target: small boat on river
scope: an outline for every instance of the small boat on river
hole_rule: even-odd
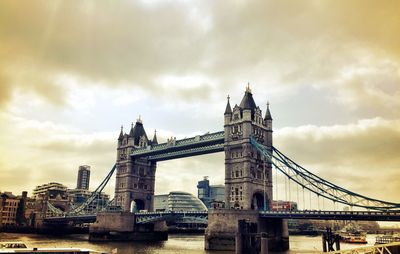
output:
[[[22,242],[0,242],[0,254],[5,253],[23,253],[28,254],[26,253],[33,254],[31,253],[40,254],[47,254],[51,253],[66,254],[98,254],[103,252],[94,251],[89,249],[77,248],[28,248],[26,244]]]
[[[343,229],[339,233],[342,242],[348,243],[361,244],[365,244],[367,243],[366,236],[367,235],[366,232],[361,231],[361,229],[354,224],[352,223],[350,223]]]

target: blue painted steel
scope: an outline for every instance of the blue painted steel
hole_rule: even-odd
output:
[[[299,165],[290,159],[274,147],[272,147],[273,153],[272,153],[265,147],[259,143],[252,137],[250,139],[251,144],[271,163],[288,178],[298,184],[302,187],[309,190],[317,195],[330,200],[347,205],[369,209],[385,211],[396,210],[400,210],[400,204],[379,200],[367,197],[350,191],[334,184],[317,176]]]
[[[156,145],[138,149],[134,150],[130,156],[134,158],[146,158],[153,161],[160,161],[180,158],[198,155],[200,155],[223,151],[224,147],[224,131],[219,131],[221,132],[210,133],[180,140],[172,140],[168,142]]]
[[[271,218],[294,219],[303,219],[326,220],[344,220],[383,221],[400,221],[400,212],[393,212],[371,211],[260,211],[260,217],[265,218]]]
[[[207,224],[208,222],[208,212],[206,211],[170,211],[166,212],[153,212],[139,213],[135,213],[135,220],[137,224],[143,224],[150,223],[158,221],[163,221],[163,220],[167,221],[169,220],[178,221],[176,220],[184,221],[187,223],[192,223]]]
[[[47,202],[48,209],[58,217],[58,216],[69,217],[74,215],[78,215],[84,212],[84,211],[98,196],[103,190],[108,183],[116,169],[116,164],[114,164],[112,168],[107,175],[96,189],[92,193],[90,197],[82,204],[70,210],[71,211],[64,212],[59,209],[55,207],[49,202]],[[111,202],[110,202],[106,205],[108,206]]]
[[[292,219],[304,219],[327,220],[348,220],[381,221],[400,221],[400,212],[365,211],[309,211],[259,211],[260,217],[265,218]],[[149,212],[145,213],[134,213],[136,223],[141,224],[152,223],[157,221],[183,219],[187,222],[198,223],[207,223],[208,216],[208,212]],[[67,223],[71,221],[82,223],[93,223],[96,219],[96,215],[78,215],[76,216],[66,216],[47,218],[43,219],[47,223],[54,223],[58,224]]]
[[[46,223],[57,224],[63,224],[68,223],[72,221],[75,223],[92,223],[96,221],[96,214],[92,214],[88,215],[76,215],[52,217],[44,218],[44,222]]]

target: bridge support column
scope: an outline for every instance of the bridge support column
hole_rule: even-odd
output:
[[[284,251],[289,249],[289,238],[287,224],[287,220],[279,219],[271,219],[259,218],[259,214],[258,211],[250,210],[243,210],[224,209],[220,210],[216,210],[209,212],[208,219],[208,226],[205,232],[205,250],[229,250],[234,251],[236,245],[236,235],[238,231],[238,220],[245,220],[249,222],[257,223],[257,233],[265,232],[267,234],[268,242],[268,249],[272,251]]]
[[[135,224],[135,214],[128,212],[122,212],[118,213],[98,213],[97,216],[96,222],[90,226],[89,235],[89,241],[161,241],[168,240],[168,235],[166,223],[163,221],[141,225]]]

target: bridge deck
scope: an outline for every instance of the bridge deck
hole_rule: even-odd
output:
[[[376,221],[400,221],[400,211],[396,212],[363,211],[260,211],[259,213],[261,218],[293,219],[303,219],[326,220],[353,220]],[[190,217],[205,218],[208,216],[208,212],[190,212],[177,211],[173,212],[157,212],[135,213],[136,219],[137,222],[142,223],[149,222],[172,216],[177,217]],[[71,221],[86,223],[94,222],[96,218],[96,215],[80,215],[76,216],[54,217],[44,219],[47,223],[63,223]]]

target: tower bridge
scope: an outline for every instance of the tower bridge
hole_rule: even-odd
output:
[[[84,207],[95,198],[89,198],[86,203],[65,213],[58,211],[50,203],[47,207],[55,213],[53,217],[43,218],[46,223],[64,223],[69,220],[92,222],[97,219],[92,228],[95,235],[113,231],[122,232],[132,231],[137,239],[141,232],[157,231],[160,227],[159,223],[172,216],[190,218],[196,221],[207,219],[206,249],[233,249],[235,242],[235,237],[238,227],[238,220],[244,219],[258,224],[258,232],[269,232],[269,247],[277,249],[288,249],[287,218],[306,219],[371,220],[400,221],[400,204],[374,199],[355,193],[328,181],[301,166],[286,156],[273,145],[272,115],[268,103],[264,115],[255,102],[251,91],[248,86],[240,103],[231,107],[229,96],[224,114],[224,130],[179,140],[170,137],[167,142],[158,144],[156,132],[151,140],[148,138],[141,119],[137,120],[128,133],[124,133],[122,126],[118,139],[116,164],[95,192],[101,191],[116,171],[115,197],[112,205],[122,209],[119,213],[84,214]],[[225,152],[225,208],[204,213],[195,213],[179,212],[167,213],[153,212],[155,181],[157,162],[212,153]],[[326,200],[362,210],[358,211],[343,211],[312,209],[296,211],[270,211],[273,193],[273,168],[276,174],[280,173],[288,182],[297,185],[304,192],[314,193],[318,199]],[[134,207],[138,210],[149,211],[144,213],[131,213]]]

